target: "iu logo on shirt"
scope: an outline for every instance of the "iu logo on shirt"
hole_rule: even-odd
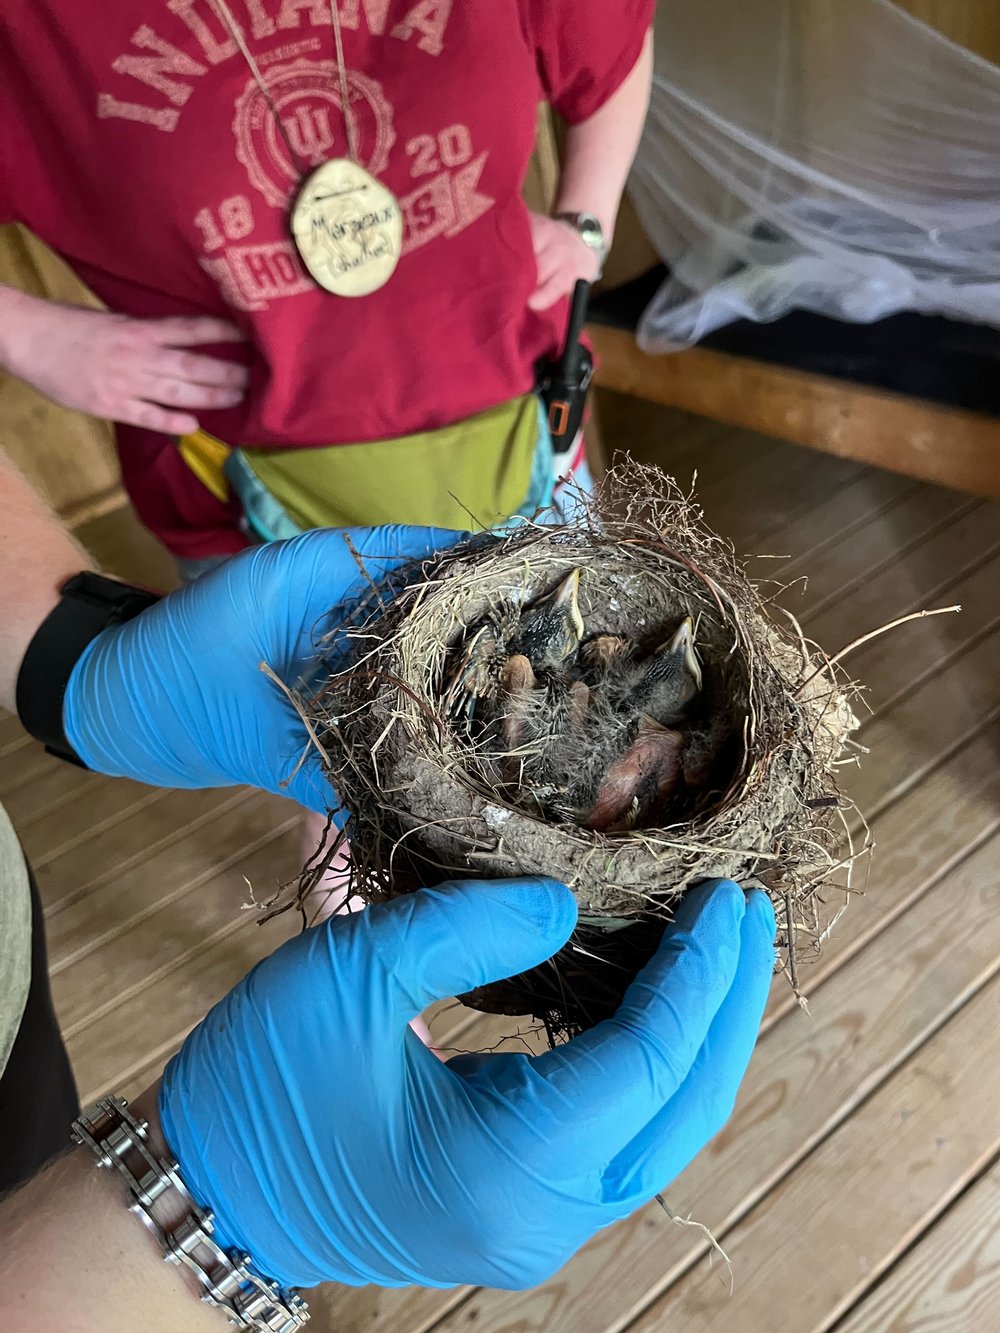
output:
[[[347,71],[348,107],[342,108],[335,62],[300,59],[288,65],[272,67],[264,77],[283,126],[301,164],[311,169],[329,158],[349,155],[344,115],[351,118],[360,163],[376,176],[384,169],[395,138],[392,122],[392,108],[376,79],[354,71]],[[284,209],[300,180],[299,167],[289,159],[288,147],[274,122],[274,116],[256,82],[251,78],[236,103],[233,125],[239,159],[245,165],[250,181],[273,207]]]

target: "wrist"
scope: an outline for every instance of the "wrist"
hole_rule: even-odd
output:
[[[32,360],[31,349],[37,339],[39,326],[43,322],[51,307],[51,302],[46,298],[34,296],[19,289],[0,285],[0,368],[19,378],[28,379],[27,369]]]
[[[104,1098],[80,1115],[71,1128],[73,1141],[94,1153],[98,1165],[121,1177],[127,1187],[128,1209],[158,1241],[162,1258],[194,1279],[192,1295],[220,1308],[236,1327],[260,1333],[296,1333],[308,1319],[308,1312],[297,1292],[257,1273],[250,1257],[241,1251],[226,1248],[216,1234],[212,1213],[201,1207],[191,1195],[174,1156],[166,1150],[156,1113],[156,1088],[152,1088],[132,1107],[117,1097]],[[155,1133],[151,1133],[149,1114],[154,1115]]]
[[[72,761],[90,763],[79,744],[78,734],[88,709],[77,706],[81,680],[94,674],[81,671],[90,656],[101,647],[100,641],[159,599],[156,595],[85,570],[62,585],[58,602],[40,624],[26,648],[17,677],[16,690],[17,711],[25,729],[55,755]],[[82,690],[86,703],[91,708],[101,700],[86,699],[87,689]]]
[[[596,268],[594,282],[601,277],[611,242],[599,216],[592,212],[563,210],[557,208],[552,217],[573,232],[593,257]]]

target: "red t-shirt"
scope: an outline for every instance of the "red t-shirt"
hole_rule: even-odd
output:
[[[6,0],[0,30],[0,219],[22,221],[64,257],[111,309],[135,316],[227,314],[248,333],[248,347],[217,351],[250,359],[251,390],[238,408],[200,414],[202,427],[231,444],[295,448],[388,438],[448,425],[529,390],[537,358],[555,351],[564,325],[565,305],[537,315],[525,306],[536,279],[527,211],[519,195],[534,143],[537,101],[548,99],[571,124],[590,117],[618,87],[637,60],[655,3],[647,0],[339,0],[359,158],[400,198],[404,219],[404,253],[390,282],[373,295],[351,300],[324,293],[306,276],[288,238],[287,209],[297,176],[263,97],[209,0],[118,0],[108,5],[69,0]],[[328,0],[230,0],[301,159],[311,165],[346,152]],[[124,480],[143,520],[179,555],[228,553],[244,545],[233,514],[194,478],[168,436],[122,427],[119,438]]]

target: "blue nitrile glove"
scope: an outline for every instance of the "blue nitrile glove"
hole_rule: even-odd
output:
[[[577,918],[570,890],[549,879],[453,882],[325,923],[287,943],[253,970],[203,1021],[165,1071],[159,1101],[163,1133],[195,1198],[215,1211],[219,1244],[249,1253],[260,1272],[287,1285],[310,1286],[328,1279],[348,1284],[523,1287],[547,1278],[599,1229],[632,1212],[675,1177],[725,1123],[753,1049],[773,969],[775,920],[767,895],[718,880],[688,893],[657,954],[636,979],[616,1017],[546,1055],[459,1056],[443,1064],[406,1025],[431,1002],[539,964],[565,943]]]
[[[65,695],[64,725],[67,738],[90,769],[166,787],[206,787],[247,784],[283,794],[322,812],[331,802],[315,749],[286,787],[280,786],[295,768],[308,743],[305,728],[288,698],[259,668],[263,661],[292,688],[310,668],[318,635],[334,627],[367,586],[344,536],[350,539],[374,580],[405,561],[454,542],[460,534],[442,529],[385,525],[377,528],[314,530],[295,538],[246,551],[122,625],[108,628],[91,643],[73,669]]]

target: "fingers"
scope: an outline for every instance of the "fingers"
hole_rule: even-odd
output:
[[[170,435],[185,435],[199,429],[195,411],[220,410],[236,406],[244,397],[249,375],[247,368],[215,357],[174,350],[187,345],[242,341],[244,335],[228,321],[209,317],[177,318],[129,322],[127,328],[132,341],[130,358],[131,372],[127,377],[129,398],[111,413],[117,421]]]
[[[576,924],[577,905],[569,889],[557,881],[539,878],[488,881],[454,881],[404,896],[362,914],[350,927],[370,932],[370,945],[396,989],[400,1021],[408,1021],[437,999],[453,996],[539,965],[562,947]]]
[[[655,956],[632,983],[616,1016],[532,1062],[535,1075],[544,1087],[535,1089],[537,1104],[545,1103],[566,1125],[559,1142],[570,1154],[593,1144],[597,1134],[610,1157],[624,1148],[681,1089],[737,973],[746,900],[741,888],[730,881],[713,881],[687,892]]]
[[[243,387],[227,387],[160,376],[156,375],[143,375],[136,388],[143,400],[167,407],[209,409],[219,409],[234,406],[244,398]]]
[[[740,957],[734,982],[710,1027],[709,1032],[681,1089],[612,1163],[604,1178],[604,1198],[619,1203],[623,1214],[651,1198],[677,1176],[728,1120],[756,1042],[774,971],[775,918],[770,902],[762,891],[751,891],[741,929]]]
[[[575,278],[569,284],[561,272],[556,274],[538,287],[528,299],[528,307],[533,310],[540,311],[550,308],[562,297],[566,295],[571,288]]]
[[[164,348],[157,353],[156,368],[158,377],[167,380],[171,379],[193,384],[245,391],[249,378],[249,369],[241,364],[222,360],[217,357]]]
[[[192,433],[199,428],[198,418],[189,413],[173,412],[152,403],[139,401],[127,403],[112,415],[112,419],[119,422],[170,435],[180,436]]]
[[[232,322],[214,317],[196,316],[192,317],[169,317],[161,319],[140,321],[144,331],[152,340],[165,346],[183,346],[227,342],[245,342],[245,336]]]

